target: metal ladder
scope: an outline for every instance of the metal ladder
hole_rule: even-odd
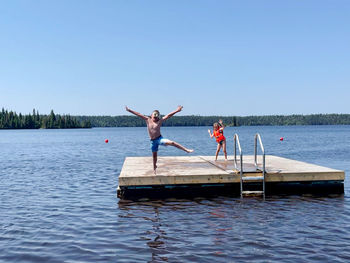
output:
[[[237,166],[237,156],[236,151],[237,145],[240,152],[240,189],[241,197],[251,195],[262,195],[265,199],[265,177],[266,173],[265,168],[265,151],[262,142],[261,137],[258,133],[255,135],[254,154],[254,163],[256,171],[255,172],[261,173],[261,175],[253,176],[243,176],[243,158],[238,136],[236,133],[234,136],[234,165],[236,170],[238,170]],[[248,185],[250,183],[261,183],[262,185],[262,190],[249,191],[244,189],[244,184]],[[260,149],[261,147],[263,162],[263,166],[261,170],[258,166],[257,157],[257,142],[259,139]]]
[[[257,182],[258,181],[262,183],[262,190],[260,191],[255,191],[255,194],[259,194],[263,195],[264,198],[265,196],[265,179],[266,175],[265,164],[265,152],[264,147],[262,142],[261,137],[259,133],[258,132],[255,136],[254,141],[254,163],[256,170],[257,171],[261,171],[262,174],[260,176],[256,176],[255,178]],[[258,151],[257,146],[259,140],[259,145],[262,152],[262,164],[263,166],[261,170],[258,165],[257,156]]]

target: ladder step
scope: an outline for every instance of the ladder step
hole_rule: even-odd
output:
[[[249,195],[263,195],[264,193],[264,191],[242,191],[242,194],[246,196]]]
[[[263,181],[264,179],[264,177],[262,176],[245,176],[247,177],[242,177],[242,181]]]

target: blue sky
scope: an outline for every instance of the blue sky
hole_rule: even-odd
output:
[[[350,0],[294,0],[208,1],[204,0],[164,1],[131,1],[87,1],[53,1],[13,1],[1,1],[0,13],[0,107],[28,114],[34,107],[41,113],[48,113],[52,108],[56,113],[78,115],[125,115],[125,105],[146,115],[156,108],[167,114],[179,105],[185,106],[180,115],[236,115],[240,116],[282,114],[350,113]]]

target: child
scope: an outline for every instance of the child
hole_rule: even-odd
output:
[[[151,142],[151,147],[153,158],[153,164],[154,174],[156,174],[157,162],[157,153],[159,145],[165,145],[165,146],[169,145],[174,146],[188,153],[190,153],[194,151],[185,147],[174,141],[163,138],[160,132],[160,128],[163,122],[182,110],[183,106],[179,106],[176,110],[168,114],[161,118],[158,110],[153,111],[150,117],[139,113],[130,109],[126,105],[126,111],[127,111],[145,120],[147,125],[148,132]]]
[[[226,162],[227,160],[226,143],[226,139],[223,134],[223,131],[224,127],[222,121],[223,120],[219,120],[219,123],[214,123],[213,128],[213,134],[211,134],[211,132],[208,128],[208,132],[211,138],[215,137],[218,144],[217,146],[215,162],[217,159],[219,152],[222,146],[224,153]]]

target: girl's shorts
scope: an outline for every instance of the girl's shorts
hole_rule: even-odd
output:
[[[221,146],[225,140],[222,140],[218,142]]]

